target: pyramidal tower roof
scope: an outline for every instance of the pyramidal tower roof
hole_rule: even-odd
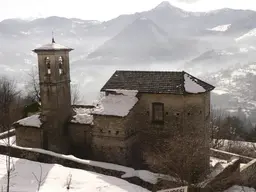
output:
[[[62,44],[57,44],[54,39],[55,38],[52,38],[52,42],[48,44],[42,45],[42,46],[37,48],[33,50],[34,52],[45,51],[63,51],[61,50],[67,51],[71,51],[74,49],[61,45]]]

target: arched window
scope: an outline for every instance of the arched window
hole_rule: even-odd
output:
[[[50,58],[48,57],[45,58],[46,70],[46,74],[49,75],[51,74],[51,69],[50,62]]]
[[[58,59],[59,70],[59,74],[62,75],[64,73],[63,66],[63,59],[61,55]]]

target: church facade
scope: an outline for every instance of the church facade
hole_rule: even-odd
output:
[[[172,158],[177,159],[190,145],[188,156],[182,156],[181,160],[195,162],[189,169],[203,173],[209,168],[210,150],[209,124],[210,120],[210,92],[214,87],[183,71],[179,72],[143,71],[116,71],[100,91],[105,94],[97,104],[90,106],[81,105],[77,106],[71,106],[69,53],[72,49],[53,42],[33,50],[38,56],[38,62],[41,102],[41,110],[39,114],[35,114],[20,120],[15,123],[17,145],[25,147],[40,148],[60,153],[69,154],[84,158],[130,166],[137,166],[146,165],[154,170],[156,166],[151,166],[152,160],[158,157],[152,158],[151,152],[155,145],[161,148],[161,141],[165,137],[172,141],[171,145],[174,149],[179,146],[182,150]],[[157,144],[151,141],[159,141]],[[163,144],[162,148],[167,148]]]

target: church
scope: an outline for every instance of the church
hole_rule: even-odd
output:
[[[41,104],[40,112],[15,122],[13,125],[16,130],[16,142],[20,147],[39,148],[65,154],[72,154],[79,157],[106,162],[135,167],[136,166],[147,165],[150,170],[151,165],[150,161],[152,148],[157,145],[151,143],[153,139],[161,142],[163,135],[176,143],[172,143],[172,147],[180,146],[185,149],[192,145],[193,155],[182,156],[191,162],[196,161],[190,169],[195,170],[202,173],[209,169],[210,153],[210,138],[209,134],[210,112],[210,93],[215,87],[183,71],[123,71],[117,70],[100,90],[105,95],[94,105],[71,106],[70,69],[69,54],[72,49],[53,42],[32,50],[38,55],[38,62]],[[180,156],[181,152],[172,157],[176,159]]]

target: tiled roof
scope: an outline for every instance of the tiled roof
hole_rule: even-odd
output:
[[[215,87],[183,71],[179,72],[161,71],[116,71],[103,87],[100,91],[106,91],[110,89],[136,90],[141,93],[153,93],[174,94],[178,94],[182,95],[188,93],[192,93],[185,89],[185,80],[184,76],[189,78],[194,85],[198,86],[202,86],[200,87],[204,90],[200,92],[207,92],[213,90]]]

